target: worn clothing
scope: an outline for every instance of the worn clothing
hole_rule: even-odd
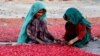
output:
[[[82,15],[76,8],[70,8],[65,12],[64,17],[69,17],[69,21],[67,22],[65,26],[66,32],[64,36],[65,40],[68,41],[72,40],[73,38],[77,37],[80,39],[78,41],[73,44],[73,46],[80,47],[80,48],[87,44],[91,39],[91,25],[90,24]]]
[[[39,21],[34,19],[36,19],[35,16],[36,14],[39,10],[44,9],[46,10],[45,4],[43,2],[35,2],[35,3],[33,3],[33,5],[31,7],[27,15],[25,18],[22,27],[21,27],[21,30],[19,36],[18,37],[17,43],[22,44],[22,43],[28,43],[30,40],[32,43],[35,42],[36,43],[36,41],[35,38],[37,38],[39,36],[39,38],[41,38],[41,39],[46,41],[45,38],[52,38],[51,35],[49,33],[47,33],[47,27],[46,27],[45,19],[46,19],[46,13],[43,14],[41,17],[39,18],[40,20]],[[27,33],[27,32],[30,32],[30,33]],[[32,37],[29,36],[32,35]],[[31,21],[33,21],[32,23]],[[49,34],[49,35],[48,34]],[[50,35],[50,36],[49,35]],[[48,37],[49,36],[49,37]]]
[[[82,24],[79,23],[78,25],[75,25],[70,22],[67,22],[65,26],[66,32],[64,37],[66,41],[69,41],[73,39],[78,36],[79,40],[75,43],[73,45],[77,47],[82,47],[89,42],[91,38],[89,37],[91,37],[90,33],[90,29],[86,29],[86,26]],[[78,44],[79,43],[81,44]]]
[[[37,19],[36,19],[32,20],[32,21],[29,25],[28,23],[27,30],[28,37],[27,42],[31,42],[30,41],[34,43],[38,43],[40,42],[36,41],[36,38],[38,38],[46,43],[52,43],[54,40],[53,36],[49,33],[47,28],[46,21],[41,21]]]

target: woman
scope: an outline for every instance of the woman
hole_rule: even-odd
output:
[[[84,18],[80,12],[81,11],[79,11],[75,8],[70,8],[65,12],[64,17],[64,19],[67,21],[65,25],[66,32],[64,36],[65,40],[68,45],[70,45],[81,48],[82,47],[88,43],[90,41],[91,37],[91,27],[90,23],[85,19],[87,18]]]
[[[34,3],[29,11],[29,12],[26,17],[22,26],[22,28],[18,38],[18,41],[17,41],[19,44],[24,43],[33,43],[40,44],[49,43],[53,43],[54,41],[54,37],[48,32],[47,28],[47,24],[45,20],[46,16],[46,12],[45,5],[41,2],[38,2]]]

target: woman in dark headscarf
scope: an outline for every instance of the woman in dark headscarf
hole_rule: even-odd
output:
[[[80,11],[75,8],[70,8],[65,12],[64,17],[64,18],[67,22],[65,25],[66,32],[64,36],[65,40],[69,46],[70,45],[77,47],[81,47],[80,48],[87,44],[91,39],[91,27],[90,23],[85,19],[87,18],[84,18],[80,12],[78,12]]]
[[[33,4],[26,17],[22,26],[21,31],[18,38],[18,41],[17,41],[19,44],[24,43],[34,43],[38,44],[41,43],[39,44],[48,43],[53,43],[54,41],[54,37],[48,32],[47,28],[47,24],[45,20],[46,16],[46,9],[44,3],[40,2],[37,2]]]

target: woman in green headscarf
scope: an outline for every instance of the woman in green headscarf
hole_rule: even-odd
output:
[[[64,36],[65,40],[68,45],[70,45],[81,48],[82,47],[88,43],[91,39],[91,27],[90,23],[85,19],[87,18],[84,18],[80,12],[80,11],[75,8],[71,8],[67,9],[67,10],[64,15],[64,19],[67,21],[65,25],[66,32]]]
[[[35,2],[32,6],[27,15],[25,18],[25,19],[22,26],[21,31],[19,35],[17,43],[18,41],[19,44],[26,43],[34,43],[38,44],[51,43],[54,41],[54,37],[48,32],[47,28],[47,24],[45,20],[46,16],[46,9],[44,3],[40,2]]]

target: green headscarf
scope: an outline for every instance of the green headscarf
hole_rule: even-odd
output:
[[[28,24],[31,20],[31,19],[35,19],[33,18],[34,16],[39,10],[44,9],[46,10],[45,5],[43,2],[37,2],[33,3],[33,4],[26,17],[25,18],[24,22],[22,26],[21,31],[18,38],[17,42],[21,44],[21,43],[25,43],[25,42],[27,38],[26,28]],[[40,20],[44,20],[46,17],[46,13],[44,14],[40,17]]]
[[[90,23],[85,19],[87,18],[84,18],[82,14],[79,12],[81,11],[79,11],[75,8],[71,8],[67,9],[67,10],[64,15],[65,16],[69,17],[70,21],[74,24],[82,23],[83,24],[88,28],[92,28],[91,27]]]

